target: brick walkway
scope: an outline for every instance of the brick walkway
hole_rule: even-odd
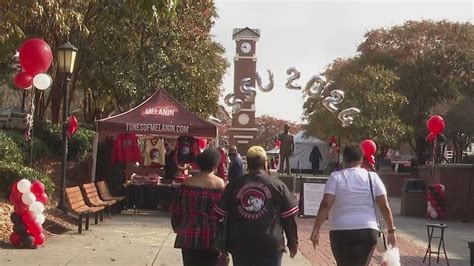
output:
[[[312,265],[335,265],[335,261],[332,254],[329,241],[328,226],[326,222],[321,229],[320,234],[320,242],[316,249],[314,249],[310,240],[309,240],[314,222],[314,218],[297,218],[299,241],[299,251],[310,261]],[[401,260],[401,265],[428,265],[422,262],[425,250],[425,247],[420,247],[408,239],[398,236],[398,247],[400,248]],[[376,251],[372,259],[371,265],[380,265],[381,257]],[[437,265],[446,264],[444,260],[440,258],[440,264],[437,264],[432,258],[433,265]]]

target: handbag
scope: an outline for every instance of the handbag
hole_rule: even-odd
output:
[[[227,251],[227,216],[223,216],[225,217],[219,222],[216,234],[215,235],[213,241],[213,248],[219,252],[223,253]]]
[[[377,221],[378,231],[377,237],[376,250],[381,253],[386,251],[387,247],[385,235],[381,227],[380,221],[378,216],[376,207],[375,203],[375,199],[373,191],[372,181],[371,178],[370,171],[368,171],[369,182],[370,186],[371,196],[372,201],[375,215]]]

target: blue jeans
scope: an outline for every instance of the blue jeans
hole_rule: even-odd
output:
[[[236,266],[281,266],[281,262],[283,253],[282,252],[278,252],[273,255],[263,257],[245,258],[239,257],[232,254],[233,265]]]

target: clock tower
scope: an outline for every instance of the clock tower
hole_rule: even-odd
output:
[[[250,101],[245,101],[245,95],[241,90],[242,80],[246,78],[250,79],[247,85],[255,88],[256,76],[256,64],[257,60],[256,53],[256,43],[259,39],[260,35],[260,30],[247,28],[237,28],[233,30],[233,39],[236,43],[236,55],[234,58],[234,89],[235,99],[240,99],[244,102],[241,109],[237,112],[233,112],[232,119],[232,125],[229,131],[229,137],[230,145],[235,145],[241,155],[245,156],[247,149],[253,144],[253,140],[257,133],[257,129],[255,125],[255,99],[251,99]]]

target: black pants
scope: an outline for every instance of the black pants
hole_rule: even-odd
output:
[[[374,249],[377,241],[377,230],[371,229],[359,229],[355,230],[336,230],[330,231],[330,242],[332,251],[338,266],[364,266],[369,264]]]
[[[218,257],[219,253],[217,251],[213,250],[202,250],[186,249],[182,249],[183,265],[186,266],[213,266],[216,264]]]
[[[319,161],[317,162],[311,162],[312,166],[312,171],[314,176],[316,176],[318,174],[319,166],[320,166]]]
[[[233,254],[232,256],[233,264],[235,266],[281,266],[281,262],[283,253],[279,252],[269,256],[264,257],[244,258],[237,256]]]

